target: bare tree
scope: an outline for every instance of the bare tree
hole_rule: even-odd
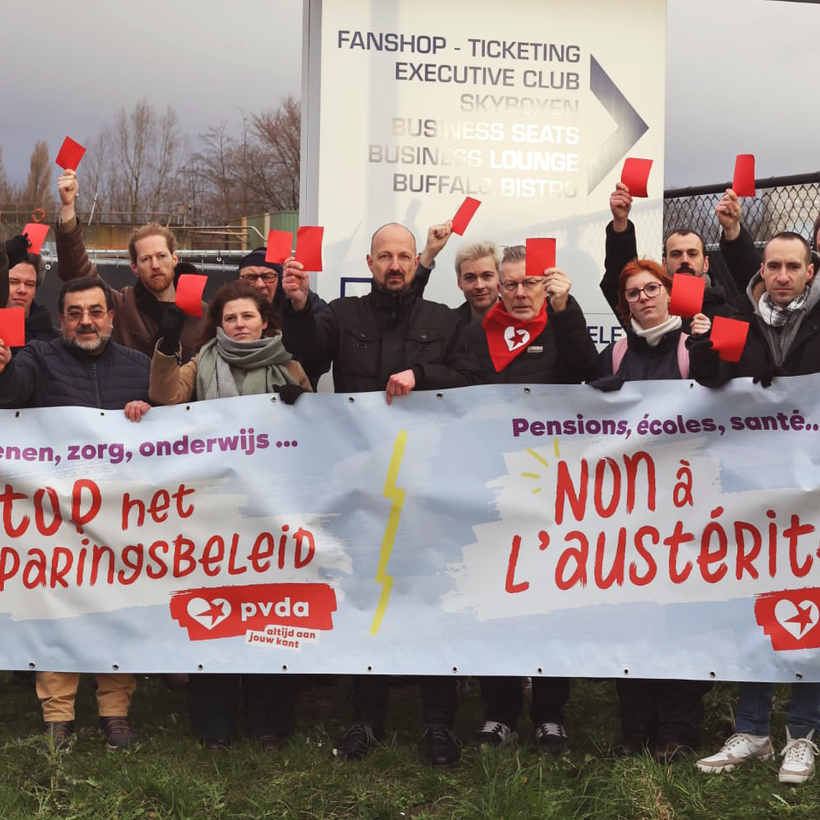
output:
[[[26,210],[41,208],[47,210],[53,208],[55,204],[55,199],[51,189],[51,163],[47,143],[43,140],[38,140],[31,155],[29,174],[18,206]]]

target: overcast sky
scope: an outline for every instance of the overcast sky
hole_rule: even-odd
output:
[[[284,96],[300,96],[302,0],[144,0],[131,4],[100,0],[42,0],[34,5],[19,3],[3,5],[3,44],[0,55],[3,96],[0,136],[6,173],[22,182],[35,140],[45,137],[54,156],[66,133],[81,141],[96,135],[121,107],[128,109],[144,97],[160,111],[170,104],[178,111],[182,131],[194,138],[212,124],[241,122],[241,113],[276,107]],[[707,184],[726,180],[731,174],[735,153],[755,153],[757,177],[818,171],[816,144],[820,126],[820,107],[813,75],[818,56],[812,42],[820,28],[820,5],[759,0],[668,0],[666,159],[666,187]]]

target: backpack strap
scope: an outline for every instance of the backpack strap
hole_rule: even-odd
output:
[[[628,342],[627,337],[622,337],[613,344],[612,353],[612,371],[613,375],[617,374],[618,370],[627,350]]]

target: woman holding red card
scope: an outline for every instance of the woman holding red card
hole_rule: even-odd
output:
[[[681,317],[668,313],[673,279],[664,267],[651,260],[634,260],[623,269],[619,277],[618,312],[626,328],[626,337],[611,344],[599,355],[601,378],[591,384],[604,390],[619,389],[625,381],[689,378],[689,357]],[[615,682],[619,696],[624,742],[618,750],[622,755],[636,755],[648,747],[659,762],[666,762],[697,747],[703,713],[702,697],[712,684],[700,681],[620,679]],[[710,330],[710,320],[700,312],[691,320],[692,333],[703,334]]]

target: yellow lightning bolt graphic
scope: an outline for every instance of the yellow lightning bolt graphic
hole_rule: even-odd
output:
[[[406,431],[400,431],[397,435],[383,491],[383,496],[392,501],[389,517],[382,542],[379,562],[375,577],[376,582],[384,585],[382,590],[371,627],[370,633],[376,636],[380,628],[389,600],[394,578],[386,573],[396,535],[406,494],[404,490],[396,486],[398,475],[401,465],[408,436]]]

